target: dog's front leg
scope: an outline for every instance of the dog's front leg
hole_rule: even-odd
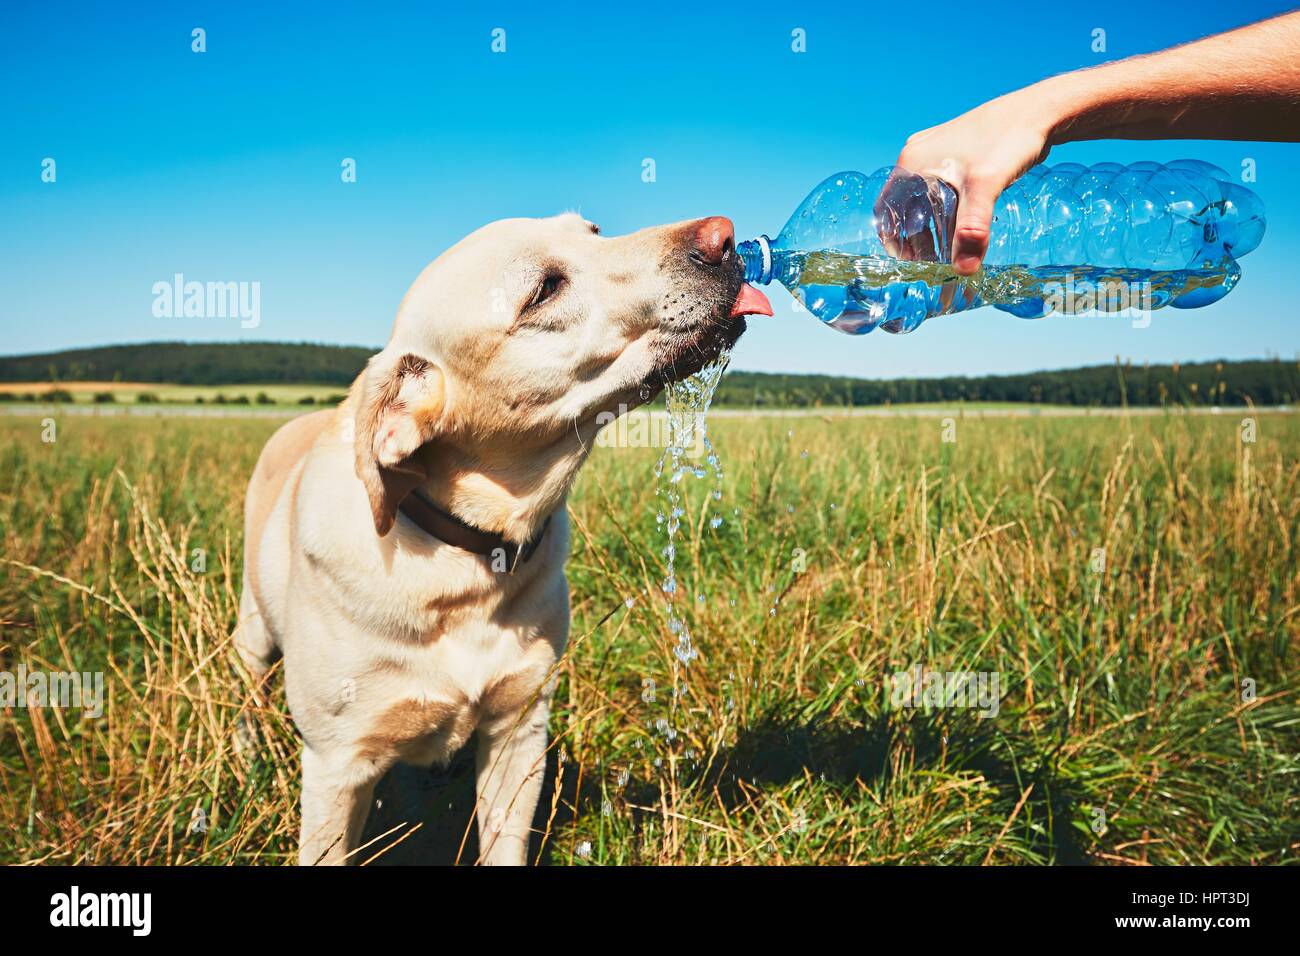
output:
[[[359,777],[361,767],[345,762],[331,761],[304,745],[302,760],[301,828],[299,858],[299,865],[338,864],[359,862],[348,858],[349,852],[356,846],[367,816],[376,781],[373,776]]]
[[[549,697],[532,702],[522,717],[516,713],[479,725],[476,779],[478,799],[477,817],[480,840],[480,862],[489,865],[522,865],[526,863],[532,821],[542,786],[545,768]]]

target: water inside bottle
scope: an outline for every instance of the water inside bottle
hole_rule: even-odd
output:
[[[950,264],[819,251],[778,254],[774,272],[810,311],[829,324],[851,334],[863,334],[877,327],[896,333],[912,331],[926,319],[992,304],[1022,317],[1034,318],[1053,312],[1073,314],[1095,311],[1111,313],[1136,314],[1169,305],[1200,306],[1225,295],[1241,276],[1235,260],[1204,261],[1196,268],[1161,270],[1083,266],[986,265],[972,277],[959,276]]]

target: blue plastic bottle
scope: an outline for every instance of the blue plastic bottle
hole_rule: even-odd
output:
[[[870,175],[847,171],[827,178],[800,205],[775,240],[762,236],[739,245],[749,283],[781,282],[822,321],[850,334],[865,334],[878,326],[892,333],[910,332],[930,317],[991,305],[1028,319],[1054,312],[1135,312],[1163,307],[1196,308],[1219,300],[1234,287],[1241,273],[1236,260],[1258,246],[1266,226],[1261,200],[1218,167],[1194,159],[1167,163],[1035,166],[1003,192],[996,205],[989,249],[982,269],[973,277],[958,276],[949,264],[957,195],[946,182],[887,166]]]

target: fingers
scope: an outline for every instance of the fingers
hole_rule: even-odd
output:
[[[955,271],[961,275],[970,275],[979,270],[988,247],[995,202],[1001,190],[994,181],[969,176],[959,192],[957,213],[952,246],[953,252],[952,261]]]

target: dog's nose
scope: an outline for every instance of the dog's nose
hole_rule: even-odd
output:
[[[691,257],[702,264],[719,265],[725,262],[734,251],[734,225],[727,217],[716,216],[700,220],[696,226],[692,239]]]

